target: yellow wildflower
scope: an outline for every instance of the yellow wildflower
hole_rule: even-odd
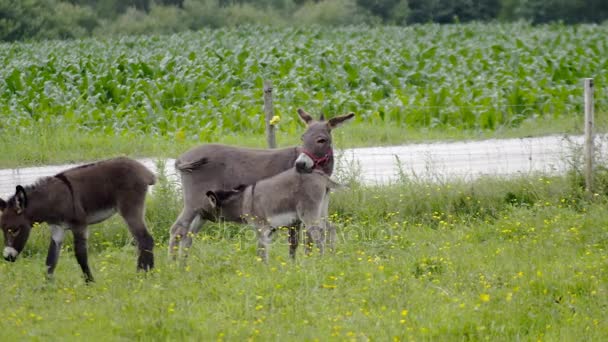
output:
[[[277,125],[280,121],[280,116],[276,115],[275,116],[274,115],[270,121],[269,120],[270,125]]]

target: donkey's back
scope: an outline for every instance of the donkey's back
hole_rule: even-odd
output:
[[[128,188],[135,186],[147,187],[156,183],[156,176],[151,171],[138,161],[124,157],[118,157],[75,167],[61,172],[72,180],[70,181],[80,183],[86,182],[91,183],[90,177],[96,177],[100,181],[113,186],[117,189]]]
[[[277,174],[292,167],[294,162],[298,155],[297,147],[293,147],[273,150],[265,149],[248,148],[217,144],[206,144],[195,147],[178,157],[175,163],[176,168],[184,178],[196,182],[193,186],[213,182],[229,183],[233,181],[238,182],[234,186],[241,184],[251,184],[257,181]]]
[[[272,217],[282,217],[286,218],[292,215],[293,221],[302,219],[301,215],[311,215],[311,219],[319,218],[322,201],[326,194],[328,188],[335,188],[335,183],[321,171],[315,170],[310,173],[299,173],[295,167],[269,178],[264,179],[249,187],[255,189],[244,192],[244,214],[248,216],[262,218],[272,221]],[[288,225],[292,222],[283,222],[276,224],[270,223],[274,226]]]
[[[181,176],[185,208],[189,212],[206,212],[210,210],[207,205],[205,193],[210,190],[232,188],[242,184],[253,184],[260,180],[277,174],[292,167],[297,155],[296,147],[272,150],[264,149],[246,148],[217,144],[206,144],[192,149],[181,155],[176,161],[175,166]],[[226,213],[226,220],[239,220],[239,216]]]
[[[154,174],[147,168],[137,161],[124,157],[118,157],[76,167],[62,172],[62,175],[68,179],[74,189],[75,199],[80,201],[84,210],[93,209],[97,210],[101,209],[105,206],[109,207],[113,207],[117,205],[117,201],[133,201],[135,196],[140,197],[146,193],[149,186],[155,184],[156,178]]]

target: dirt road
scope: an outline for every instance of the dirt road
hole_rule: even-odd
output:
[[[337,159],[337,178],[355,174],[367,184],[391,182],[400,176],[416,179],[436,181],[450,180],[455,178],[469,180],[484,175],[508,176],[533,173],[559,174],[567,170],[570,162],[583,142],[583,136],[549,136],[536,138],[498,139],[462,142],[441,142],[425,144],[411,144],[398,146],[348,149],[336,151]],[[13,169],[0,169],[0,196],[4,198],[13,193],[17,184],[30,184],[40,177],[53,175],[73,165],[58,165]],[[174,160],[170,159],[165,162],[166,173],[175,181],[176,177],[173,167]],[[152,159],[141,159],[142,163],[156,171],[156,161]]]

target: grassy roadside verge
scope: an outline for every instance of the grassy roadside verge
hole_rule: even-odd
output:
[[[14,264],[0,263],[1,307],[12,308],[0,322],[0,334],[7,339],[88,339],[202,340],[329,340],[464,340],[605,340],[608,336],[608,321],[604,313],[608,302],[608,278],[606,193],[598,193],[592,202],[585,200],[576,177],[540,177],[510,180],[482,179],[472,183],[429,184],[405,182],[387,187],[365,188],[356,186],[332,195],[331,216],[339,228],[339,243],[336,255],[305,257],[301,250],[295,263],[288,261],[285,233],[279,233],[272,246],[270,265],[264,265],[255,259],[255,243],[252,232],[244,226],[210,224],[198,235],[186,266],[170,263],[166,257],[167,229],[180,208],[175,191],[168,187],[152,196],[148,201],[147,221],[156,239],[157,269],[147,276],[135,273],[135,252],[123,223],[117,217],[93,228],[90,240],[90,262],[98,281],[89,287],[82,282],[70,241],[66,242],[54,282],[46,282],[43,277],[45,252],[49,236],[47,228],[34,230],[25,255]]]
[[[254,147],[265,147],[265,136],[258,134],[245,133],[213,134],[203,141],[199,138],[180,135],[168,136],[147,136],[138,134],[109,135],[104,133],[90,132],[72,127],[36,125],[27,130],[11,129],[6,128],[0,131],[0,168],[7,168],[97,160],[111,156],[124,155],[134,157],[175,157],[192,147],[202,143],[222,143]],[[555,134],[578,134],[582,132],[578,118],[569,118],[529,120],[516,128],[505,128],[494,131],[475,131],[419,129],[410,129],[381,122],[374,125],[355,121],[335,131],[334,138],[336,148],[345,148],[371,146],[391,145],[442,140],[455,140],[522,137]],[[299,137],[284,133],[279,125],[277,136],[278,146],[287,146],[299,144]]]

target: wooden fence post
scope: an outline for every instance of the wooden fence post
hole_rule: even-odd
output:
[[[272,99],[272,84],[270,80],[265,80],[263,89],[264,93],[264,106],[266,126],[267,142],[269,148],[276,148],[275,127],[271,122],[272,118],[274,117],[274,113]]]
[[[593,127],[594,125],[594,84],[592,78],[584,78],[584,97],[585,119],[585,143],[584,147],[585,169],[584,171],[585,175],[585,189],[588,195],[592,195],[593,187],[593,171],[594,143]]]

